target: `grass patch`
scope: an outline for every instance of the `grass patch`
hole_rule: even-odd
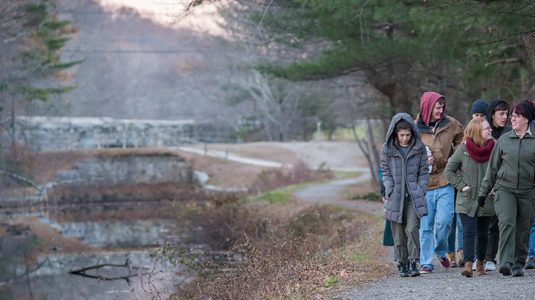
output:
[[[340,279],[334,276],[328,276],[325,281],[325,287],[329,288],[334,286],[340,283]]]
[[[334,175],[335,179],[345,179],[358,177],[362,175],[362,173],[358,172],[348,172],[338,171],[334,171]]]
[[[261,201],[267,201],[271,203],[287,203],[294,199],[293,194],[297,191],[309,185],[314,184],[313,183],[305,183],[297,184],[285,187],[277,190],[271,191],[258,195],[254,200]]]
[[[267,201],[271,203],[286,203],[293,199],[293,197],[291,193],[287,190],[275,190],[277,191],[268,192],[258,196],[256,199],[262,201]]]

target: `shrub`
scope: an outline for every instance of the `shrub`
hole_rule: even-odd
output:
[[[333,178],[334,174],[328,170],[318,169],[320,170],[311,170],[302,162],[299,163],[290,168],[271,169],[263,171],[258,175],[255,181],[251,184],[250,189],[252,193],[259,193],[273,190],[282,187],[295,184],[307,182],[324,180]]]
[[[239,253],[245,259],[238,267],[230,271],[222,272],[212,269],[205,271],[196,281],[184,287],[179,294],[179,298],[194,299],[238,299],[307,298],[323,289],[338,286],[348,274],[369,273],[369,268],[349,259],[344,253],[348,248],[345,242],[363,241],[363,245],[370,246],[370,234],[375,234],[371,229],[375,219],[356,215],[352,212],[343,209],[324,206],[308,207],[302,208],[294,213],[288,213],[288,205],[274,205],[260,206],[258,203],[243,205],[233,204],[229,209],[221,207],[216,211],[212,210],[202,218],[206,229],[215,229],[220,234],[217,238],[229,242],[223,245]],[[224,234],[231,234],[225,239]]]

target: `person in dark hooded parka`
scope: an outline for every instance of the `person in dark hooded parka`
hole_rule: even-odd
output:
[[[380,165],[383,175],[383,180],[385,188],[384,205],[384,215],[386,219],[391,221],[394,240],[395,257],[397,257],[401,277],[412,277],[420,275],[417,263],[420,253],[419,230],[420,218],[427,215],[427,206],[425,196],[428,187],[429,169],[426,147],[422,141],[412,117],[406,113],[398,113],[391,120],[380,156]]]

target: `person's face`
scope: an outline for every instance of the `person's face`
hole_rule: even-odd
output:
[[[431,117],[431,122],[434,122],[441,119],[443,115],[445,107],[445,101],[441,100],[435,103]]]
[[[517,114],[514,111],[511,116],[511,121],[512,127],[514,130],[521,131],[527,130],[528,126],[528,122],[527,118],[526,118],[521,115]]]
[[[490,125],[487,121],[482,121],[481,126],[482,126],[481,133],[482,138],[486,141],[487,140],[491,139],[492,137],[491,132],[492,134],[492,129]]]
[[[412,131],[407,129],[401,129],[397,131],[397,138],[401,147],[407,147],[412,137]]]
[[[492,122],[494,127],[500,127],[498,128],[505,127],[507,121],[508,111],[509,110],[497,110],[499,111],[495,111],[492,116]]]
[[[482,113],[475,113],[473,114],[472,115],[472,119],[482,121],[486,119],[486,115]]]

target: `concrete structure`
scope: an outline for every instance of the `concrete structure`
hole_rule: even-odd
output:
[[[201,123],[190,120],[173,121],[165,120],[139,120],[79,117],[75,118],[55,117],[18,117],[16,135],[18,142],[24,144],[30,149],[36,151],[47,151],[77,149],[108,148],[155,147],[175,147],[183,144],[203,142],[216,142],[220,143],[237,141],[234,128],[208,123]]]

